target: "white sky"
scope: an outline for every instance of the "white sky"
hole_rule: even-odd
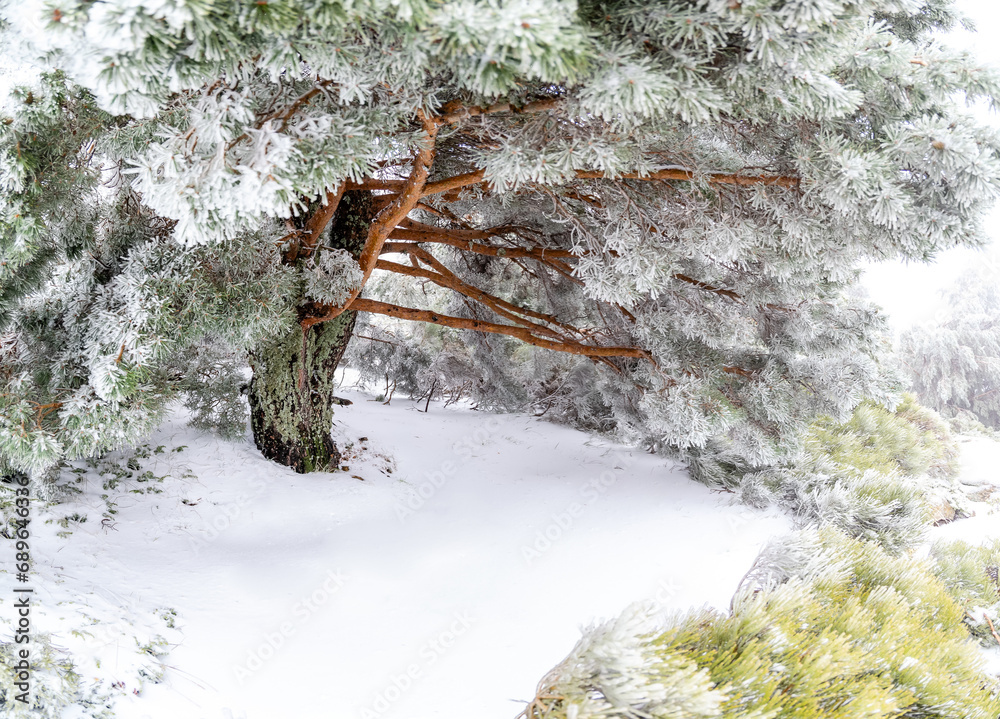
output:
[[[952,283],[963,270],[973,264],[992,263],[996,266],[1000,263],[1000,202],[984,223],[994,245],[983,250],[955,249],[942,253],[935,262],[928,264],[893,262],[879,264],[868,269],[865,283],[873,300],[887,311],[895,329],[902,329],[914,323],[932,319],[943,307],[939,292]],[[977,33],[957,32],[946,41],[953,46],[970,48],[987,64],[1000,67],[1000,4],[995,0],[957,0],[956,5],[977,25]],[[990,112],[992,123],[1000,125],[1000,117]]]

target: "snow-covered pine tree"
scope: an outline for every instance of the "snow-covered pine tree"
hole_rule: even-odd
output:
[[[921,401],[949,417],[972,414],[975,419],[989,427],[1000,430],[1000,282],[1000,268],[995,260],[985,260],[967,268],[945,294],[945,309],[934,320],[909,328],[900,338],[899,356]]]
[[[658,446],[695,449],[724,434],[732,451],[762,461],[779,438],[816,413],[843,414],[865,397],[884,397],[892,384],[879,358],[882,319],[849,291],[861,258],[928,258],[941,248],[979,241],[978,219],[1000,181],[1000,138],[963,109],[963,102],[998,96],[998,76],[966,54],[939,45],[933,33],[957,20],[948,0],[304,0],[282,2],[221,0],[7,0],[6,54],[52,71],[40,84],[17,91],[0,126],[2,195],[0,289],[0,452],[7,463],[36,471],[63,457],[96,452],[146,431],[166,402],[192,385],[186,363],[196,357],[204,388],[245,357],[254,371],[249,393],[255,441],[267,456],[304,472],[337,460],[330,438],[332,376],[360,311],[469,331],[476,361],[488,362],[514,340],[594,363],[594,380],[620,427]],[[412,283],[409,305],[361,294],[376,272]],[[228,359],[204,371],[206,340]]]

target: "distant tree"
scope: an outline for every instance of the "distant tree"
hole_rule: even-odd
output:
[[[908,329],[900,338],[900,356],[912,382],[913,388],[923,403],[950,417],[970,413],[987,427],[1000,429],[1000,269],[995,262],[986,261],[969,267],[946,293],[944,303],[947,308],[933,321]]]
[[[0,127],[0,454],[9,465],[33,470],[129,441],[152,427],[169,401],[185,392],[209,397],[188,403],[209,426],[217,409],[240,398],[234,374],[247,361],[253,372],[248,395],[254,439],[265,455],[302,473],[337,463],[331,436],[333,379],[360,312],[468,331],[468,355],[489,383],[515,392],[511,342],[563,353],[566,361],[540,363],[538,383],[567,405],[585,397],[587,418],[654,446],[696,451],[716,436],[756,462],[815,414],[843,415],[865,397],[885,397],[894,384],[880,358],[883,320],[850,292],[862,258],[927,258],[942,248],[979,241],[979,217],[998,187],[1000,139],[964,109],[966,101],[997,96],[997,76],[968,55],[941,47],[932,34],[956,21],[946,0],[621,0],[398,0],[250,2],[231,0],[34,0],[4,3],[9,58],[35,58],[48,73],[39,84],[17,90]],[[381,295],[363,294],[376,272],[397,277]]]

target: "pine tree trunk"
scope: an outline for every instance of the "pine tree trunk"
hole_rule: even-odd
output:
[[[335,383],[334,374],[347,346],[355,320],[355,312],[346,312],[336,319],[312,326],[306,333],[305,344],[301,327],[255,353],[253,360],[253,376],[250,386],[251,423],[255,443],[265,457],[303,473],[333,468],[338,464],[340,455],[331,437]]]
[[[251,425],[255,443],[265,457],[303,473],[333,469],[339,464],[340,454],[331,436],[335,382],[334,374],[350,340],[356,317],[355,312],[345,312],[335,319],[313,325],[304,334],[301,326],[257,349],[250,358],[253,373],[248,396],[251,412]],[[369,192],[346,192],[341,200],[328,237],[322,242],[327,246],[346,249],[357,257],[364,245],[368,229],[374,216],[372,198]],[[299,305],[308,312],[309,302],[303,297]],[[290,263],[302,262],[301,257],[292,257]]]

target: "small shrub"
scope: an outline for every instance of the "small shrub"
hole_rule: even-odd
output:
[[[872,402],[861,403],[847,422],[838,423],[828,418],[819,420],[811,426],[805,441],[806,453],[812,458],[824,458],[860,473],[873,470],[888,474],[895,472],[905,475],[950,478],[957,474],[958,449],[944,420],[933,411],[919,405],[913,395],[906,393],[894,412]]]
[[[527,719],[604,719],[725,717],[729,719],[829,719],[945,717],[952,719],[994,719],[1000,712],[999,686],[982,672],[982,658],[961,625],[964,613],[927,562],[890,555],[874,543],[856,540],[830,529],[819,532],[805,532],[768,548],[735,597],[730,614],[704,610],[675,619],[668,628],[655,628],[650,608],[633,608],[619,619],[588,631],[567,659],[546,676],[524,714]]]
[[[249,409],[243,391],[246,381],[244,374],[244,359],[240,353],[229,350],[220,344],[207,339],[194,347],[182,358],[178,358],[178,366],[171,369],[181,378],[179,385],[184,397],[184,406],[190,413],[189,423],[193,428],[207,432],[213,432],[226,439],[233,440],[241,438],[246,434]]]
[[[954,416],[948,419],[948,425],[952,432],[956,434],[985,437],[996,440],[1000,440],[1000,432],[983,424],[975,415],[966,410],[957,410]]]
[[[656,633],[655,615],[650,607],[636,606],[608,623],[590,628],[568,657],[542,680],[539,693],[523,714],[530,719],[549,717],[556,719],[587,719],[591,717],[683,717],[687,719],[718,717],[726,695],[715,690],[709,672],[683,656],[662,651],[651,639]]]
[[[956,487],[958,449],[946,423],[936,413],[918,405],[912,395],[906,395],[893,412],[873,403],[862,403],[847,422],[837,423],[828,418],[813,423],[803,440],[803,450],[781,465],[762,468],[739,467],[727,461],[716,463],[716,477],[726,477],[745,503],[760,507],[777,504],[790,511],[802,525],[834,526],[853,537],[877,542],[886,550],[896,554],[919,543],[932,516],[931,507],[948,508],[948,518],[966,512],[967,499]],[[711,477],[711,462],[699,468],[700,476]]]
[[[855,538],[876,542],[889,553],[897,554],[913,546],[922,539],[927,528],[928,510],[920,489],[912,479],[893,472],[884,474],[872,469],[860,474],[847,470],[841,465],[817,460],[810,465],[791,469],[767,470],[745,476],[740,492],[742,498],[749,504],[760,506],[776,503],[790,511],[802,526],[832,526]]]

